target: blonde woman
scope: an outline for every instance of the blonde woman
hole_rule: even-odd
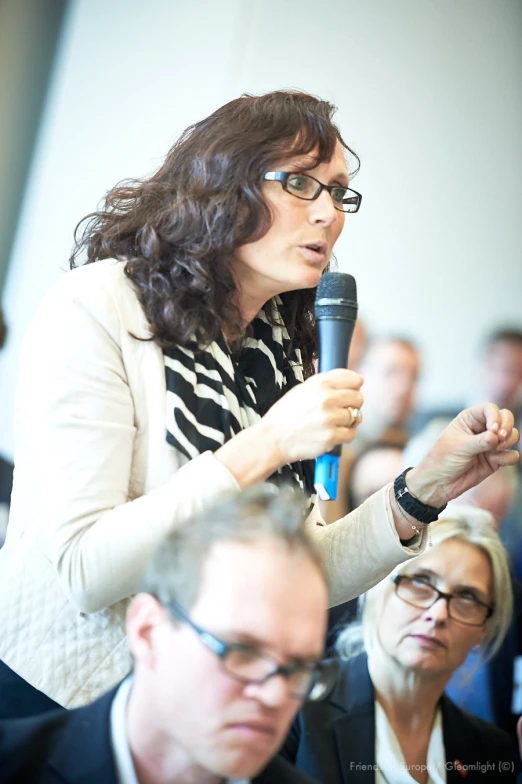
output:
[[[452,509],[450,515],[430,525],[433,546],[420,556],[401,566],[367,594],[362,614],[362,636],[365,652],[354,655],[355,630],[351,626],[341,634],[338,645],[343,656],[338,683],[328,699],[317,705],[306,706],[299,715],[282,752],[301,769],[329,784],[374,782],[378,784],[438,784],[460,782],[515,781],[515,751],[507,733],[461,710],[444,695],[445,685],[473,647],[479,648],[486,659],[495,653],[504,637],[511,618],[512,592],[506,554],[495,530],[483,516],[469,515],[464,507]]]

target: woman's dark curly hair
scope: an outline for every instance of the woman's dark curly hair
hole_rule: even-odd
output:
[[[332,120],[335,106],[311,95],[296,91],[277,91],[260,96],[245,95],[226,104],[207,118],[189,127],[174,145],[159,170],[148,179],[124,181],[109,191],[100,210],[85,217],[75,229],[75,245],[70,261],[71,267],[77,266],[80,254],[86,250],[86,264],[110,257],[125,261],[125,273],[132,282],[152,330],[154,340],[162,347],[187,346],[195,336],[204,344],[215,340],[225,324],[233,334],[242,334],[242,325],[234,294],[236,290],[229,261],[240,246],[261,239],[270,228],[273,219],[263,194],[263,175],[289,156],[311,154],[318,163],[330,161],[338,140],[353,155],[357,170],[359,159],[344,142]],[[312,363],[318,349],[313,312],[314,289],[282,293],[283,317],[293,346],[301,348],[305,377],[313,372]],[[88,220],[80,237],[78,228]]]

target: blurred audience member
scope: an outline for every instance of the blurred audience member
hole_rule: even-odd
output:
[[[6,532],[12,486],[13,474],[13,465],[11,462],[0,455],[0,548],[4,541]],[[3,347],[5,342],[7,331],[1,308],[0,309],[0,351]]]
[[[348,360],[348,369],[357,370],[366,349],[368,340],[366,330],[363,322],[360,317],[355,321],[355,325],[350,345]]]
[[[372,495],[382,486],[394,480],[402,472],[402,463],[403,445],[400,438],[395,440],[391,436],[386,440],[380,440],[366,443],[355,455],[351,463],[345,487],[346,499],[348,511],[356,508]]]
[[[515,421],[522,416],[522,329],[499,329],[491,334],[485,345],[482,361],[482,378],[484,399],[490,400],[501,407],[510,409],[515,415]]]
[[[451,420],[464,405],[471,405],[484,400],[490,400],[503,408],[507,408],[513,412],[516,426],[520,429],[522,422],[522,329],[514,327],[512,328],[499,328],[491,332],[484,342],[479,358],[478,377],[473,388],[468,391],[466,400],[459,404],[443,406],[436,409],[416,411],[412,423],[412,433],[421,432],[433,419],[440,418]]]
[[[485,345],[482,358],[482,399],[490,399],[510,409],[514,413],[515,424],[519,429],[522,425],[522,328],[505,328],[494,331],[489,337]],[[522,581],[522,466],[517,464],[518,481],[514,499],[505,517],[501,532],[501,536],[510,554],[516,576]]]
[[[512,739],[503,731],[461,710],[444,693],[446,683],[474,646],[488,659],[501,645],[511,617],[511,586],[506,553],[493,527],[485,520],[455,515],[453,511],[430,525],[433,546],[415,559],[398,567],[391,575],[366,594],[361,628],[348,628],[339,641],[339,651],[345,656],[335,688],[323,702],[303,707],[281,752],[300,769],[328,784],[354,782],[441,784],[466,779],[467,784],[506,781],[514,782],[516,753]],[[366,653],[355,655],[354,644],[361,635]]]
[[[314,545],[304,530],[305,508],[291,491],[263,485],[222,501],[172,532],[159,547],[148,566],[140,592],[130,601],[125,624],[134,664],[134,672],[117,687],[88,706],[69,711],[63,709],[37,717],[0,722],[0,778],[2,784],[68,782],[214,784],[227,781],[298,784],[312,781],[280,758],[269,761],[276,754],[303,699],[320,697],[331,684],[331,669],[320,662],[327,604],[327,592],[323,566]]]
[[[396,440],[391,439],[366,443],[354,456],[348,465],[348,473],[343,484],[343,489],[347,511],[355,509],[381,487],[393,481],[402,471],[402,459],[403,447],[400,439]],[[358,600],[356,598],[349,601],[333,607],[329,610],[327,644],[329,649],[334,645],[340,629],[348,623],[354,621],[357,615]]]
[[[397,337],[389,337],[372,340],[364,353],[357,371],[365,378],[362,390],[364,397],[364,419],[358,430],[358,439],[375,440],[383,437],[391,431],[403,436],[407,441],[409,419],[413,411],[415,392],[420,366],[419,354],[413,343],[408,340]]]
[[[326,522],[330,523],[345,516],[350,510],[347,506],[345,488],[347,484],[352,458],[367,442],[392,439],[404,446],[408,440],[409,430],[409,421],[413,411],[416,385],[419,373],[420,361],[417,349],[410,341],[397,337],[388,337],[371,340],[357,368],[364,380],[361,390],[364,398],[363,419],[358,428],[357,437],[352,444],[344,448],[339,467],[338,497],[335,501],[321,502],[321,511]]]

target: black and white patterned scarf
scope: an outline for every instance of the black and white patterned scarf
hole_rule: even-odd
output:
[[[252,335],[245,340],[241,352],[236,355],[231,353],[223,336],[206,347],[201,347],[195,341],[193,348],[164,349],[167,393],[167,441],[187,458],[191,459],[208,450],[213,452],[240,431],[256,423],[283,394],[304,380],[299,348],[291,352],[289,336],[279,313],[280,298],[276,297],[272,302],[277,325],[272,327],[262,310],[252,323]],[[281,467],[268,481],[291,484],[300,487],[310,500],[310,509],[316,500],[313,483],[314,461],[301,461]]]

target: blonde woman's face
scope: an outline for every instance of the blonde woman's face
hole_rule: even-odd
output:
[[[435,675],[449,675],[463,663],[472,647],[481,643],[486,632],[487,622],[480,626],[467,625],[449,616],[447,600],[441,597],[428,609],[420,609],[406,602],[392,590],[384,603],[378,628],[379,639],[383,650],[403,667],[426,672]],[[463,540],[451,539],[443,542],[408,564],[400,573],[415,578],[420,582],[428,582],[442,592],[458,596],[469,602],[474,600],[492,605],[493,576],[489,559],[482,550]]]

